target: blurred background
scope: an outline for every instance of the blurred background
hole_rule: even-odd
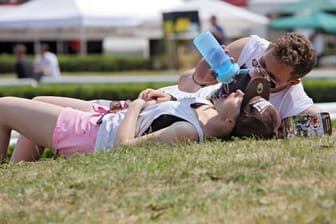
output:
[[[13,54],[13,47],[18,43],[23,43],[27,48],[27,54],[36,54],[38,50],[38,43],[43,42],[48,43],[50,50],[58,55],[79,55],[84,56],[92,54],[117,55],[122,56],[132,55],[151,59],[154,68],[160,69],[163,60],[167,62],[170,68],[178,69],[192,67],[199,56],[192,44],[192,40],[202,31],[209,29],[211,15],[216,15],[225,32],[225,43],[228,43],[240,37],[256,34],[270,40],[274,39],[284,32],[289,31],[299,32],[311,39],[319,54],[319,66],[335,66],[334,55],[336,51],[336,0],[193,0],[56,0],[0,0],[0,54]]]

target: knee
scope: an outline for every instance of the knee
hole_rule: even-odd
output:
[[[10,96],[6,96],[4,97],[0,97],[0,115],[1,117],[3,112],[11,109],[12,108],[16,107],[16,106],[21,104],[21,100],[24,98]]]
[[[48,103],[53,103],[54,101],[53,97],[45,96],[35,96],[35,97],[31,99],[34,101],[36,101]]]
[[[32,98],[32,100],[37,101],[45,102],[43,101],[45,101],[44,98],[46,97],[42,96],[36,96]]]
[[[14,100],[18,99],[18,97],[8,96],[3,96],[5,97],[0,97],[0,103],[4,103],[11,102],[16,101]]]

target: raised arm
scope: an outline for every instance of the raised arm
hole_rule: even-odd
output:
[[[185,71],[180,77],[178,81],[178,86],[180,90],[188,92],[195,92],[201,88],[208,85],[212,85],[217,83],[213,69],[209,67],[208,63],[206,62],[204,58],[201,58],[195,68]],[[237,40],[233,42],[226,46],[222,46],[232,59],[234,61],[238,59],[240,55],[242,50],[249,39],[249,37],[245,37]]]

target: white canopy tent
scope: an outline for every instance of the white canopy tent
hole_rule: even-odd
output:
[[[113,0],[32,0],[15,8],[0,16],[0,40],[20,40],[24,39],[28,40],[49,39],[80,39],[82,43],[89,39],[98,38],[102,39],[109,35],[117,35],[120,33],[129,33],[131,28],[135,28],[147,21],[160,18],[162,11],[182,3],[180,0],[171,0],[167,1],[161,0],[144,0],[140,1],[126,0],[119,1]],[[86,49],[82,48],[81,52],[84,53]],[[81,44],[81,48],[85,46],[85,44]]]
[[[216,15],[218,21],[224,28],[227,36],[234,37],[251,33],[252,29],[258,27],[265,27],[269,21],[267,17],[251,12],[246,9],[238,7],[220,0],[187,0],[181,5],[171,9],[175,11],[198,10],[201,22],[202,30],[206,30],[209,25],[209,19],[211,15]]]
[[[3,15],[9,13],[13,10],[16,9],[17,6],[13,5],[1,5],[0,8],[0,15]]]
[[[135,35],[139,35],[158,38],[162,35],[162,12],[198,10],[204,30],[211,14],[215,14],[219,19],[219,21],[224,27],[228,36],[232,36],[244,34],[243,32],[259,25],[265,26],[268,22],[267,18],[250,12],[246,10],[232,5],[219,0],[191,0],[187,1],[179,0],[56,0],[33,0],[9,10],[11,11],[0,15],[0,40],[32,40],[37,41],[41,39],[60,40],[80,39],[81,43],[81,53],[86,54],[85,41],[92,39],[103,39],[110,36]]]

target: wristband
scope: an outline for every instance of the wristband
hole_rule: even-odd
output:
[[[202,88],[207,86],[207,84],[202,84],[195,80],[194,75],[195,75],[195,71],[192,75],[192,79],[194,83],[198,85]]]
[[[177,101],[177,98],[170,94],[166,93],[167,94],[170,96],[170,101]]]

